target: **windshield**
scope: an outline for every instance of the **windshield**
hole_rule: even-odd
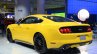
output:
[[[43,17],[53,21],[56,22],[75,22],[73,20],[66,18],[58,16],[43,16]]]

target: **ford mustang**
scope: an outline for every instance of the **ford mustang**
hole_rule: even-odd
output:
[[[48,49],[53,48],[64,49],[62,48],[66,49],[80,46],[84,45],[89,44],[92,42],[92,31],[90,27],[90,25],[82,23],[77,22],[73,20],[66,18],[57,16],[42,14],[34,14],[36,15],[31,15],[26,17],[22,20],[19,22],[15,24],[12,24],[7,27],[7,38],[9,42],[13,43],[17,41],[19,41],[27,44],[34,45],[35,50],[41,53],[47,52],[45,51]]]

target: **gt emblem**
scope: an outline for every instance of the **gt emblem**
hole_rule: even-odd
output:
[[[80,31],[82,31],[82,29],[77,29]]]

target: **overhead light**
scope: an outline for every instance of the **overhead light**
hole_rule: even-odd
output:
[[[89,14],[88,10],[84,9],[82,9],[78,12],[78,16],[79,20],[84,21],[89,18],[90,14]]]
[[[6,0],[9,1],[13,1],[11,0]]]

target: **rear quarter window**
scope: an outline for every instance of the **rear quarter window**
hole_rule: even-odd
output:
[[[58,16],[43,16],[43,17],[53,21],[56,22],[73,22],[75,21],[67,18],[66,18]]]

